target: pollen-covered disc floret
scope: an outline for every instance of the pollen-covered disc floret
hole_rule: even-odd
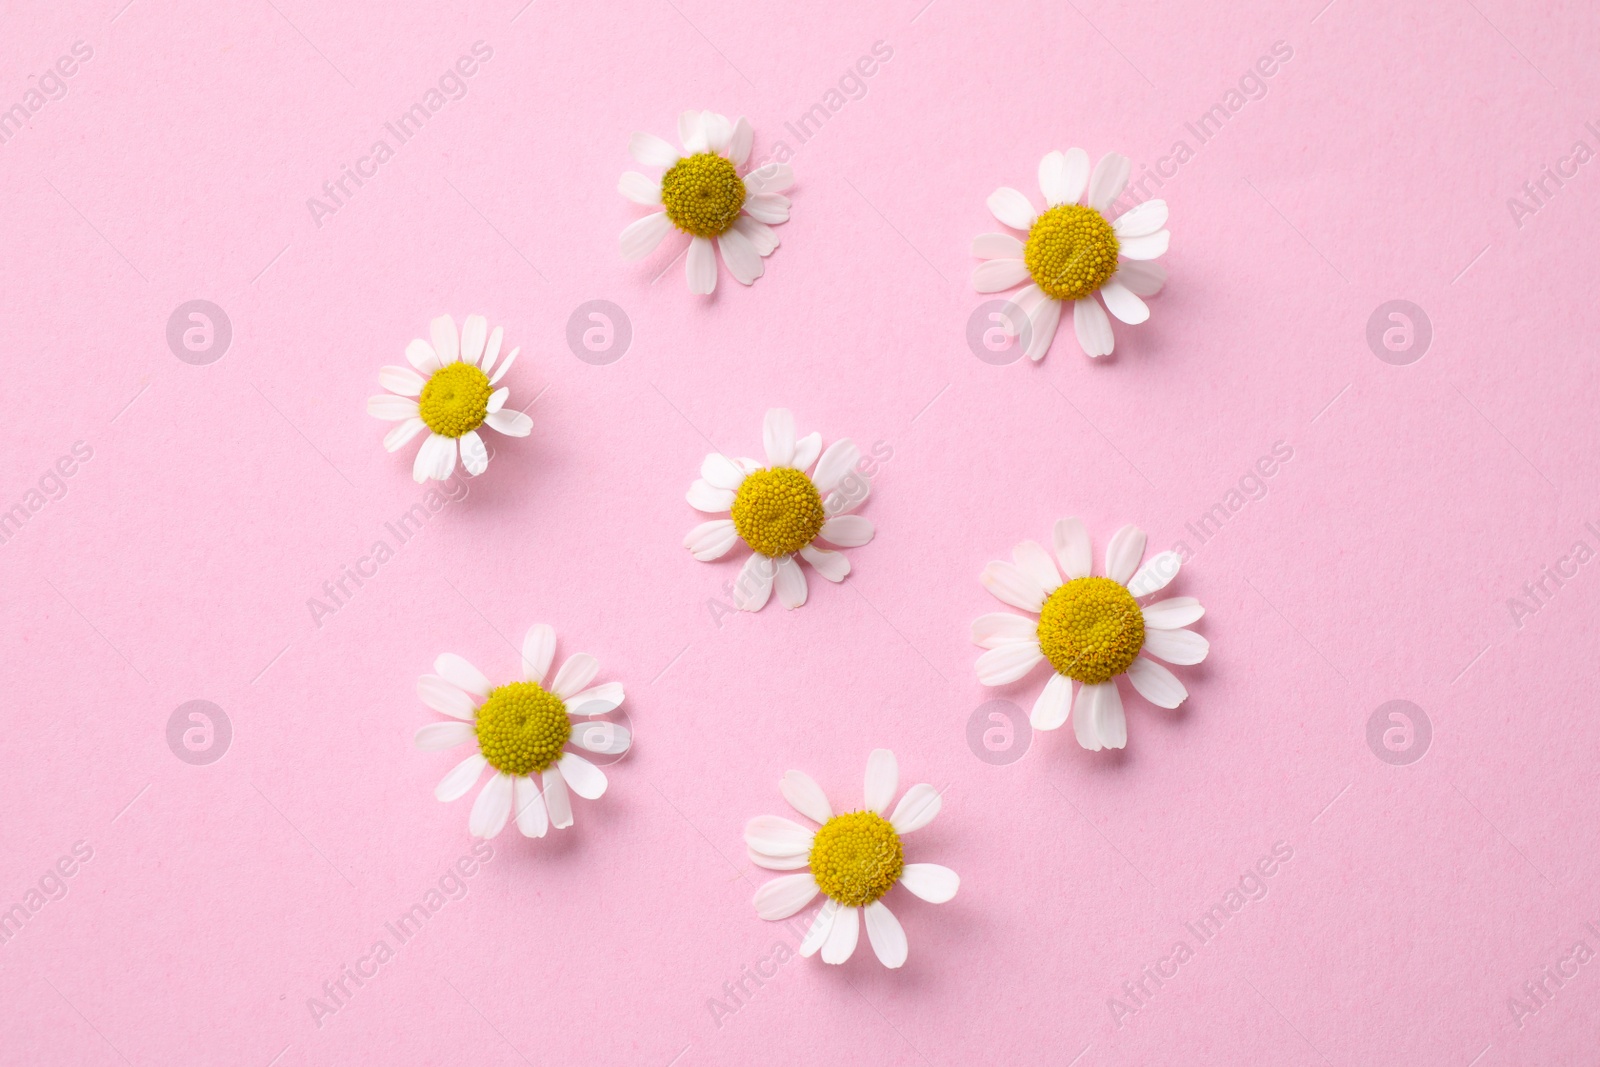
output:
[[[700,152],[680,159],[663,174],[660,187],[661,203],[669,219],[679,230],[704,238],[718,237],[730,230],[738,218],[746,197],[746,187],[730,159],[711,152]]]
[[[535,681],[512,682],[494,689],[478,711],[475,728],[482,756],[498,771],[517,776],[543,772],[562,757],[563,747],[571,736],[571,725],[564,702]]]
[[[1024,249],[1024,261],[1033,280],[1049,297],[1059,300],[1080,300],[1097,291],[1116,271],[1118,266],[1119,242],[1111,225],[1099,212],[1090,207],[1074,204],[1062,204],[1044,212],[1032,223]]]
[[[899,836],[889,821],[872,811],[856,811],[834,816],[816,831],[809,856],[809,865],[817,884],[826,896],[847,907],[862,907],[879,899],[899,880],[904,867],[903,847]]]
[[[1144,645],[1145,625],[1141,608],[1125,587],[1111,578],[1092,576],[1074,579],[1058,587],[1044,603],[1037,629],[1039,646],[1057,672],[1084,684],[1100,684],[1127,671]]]
[[[789,555],[809,545],[820,532],[826,517],[820,493],[808,476],[793,468],[771,468],[749,473],[741,483],[731,509],[731,517],[738,535],[757,553],[770,557]]]
[[[418,414],[426,426],[435,433],[445,437],[458,438],[482,425],[488,413],[488,405],[492,390],[489,377],[476,365],[458,361],[446,364],[432,373],[422,390],[418,405]]]

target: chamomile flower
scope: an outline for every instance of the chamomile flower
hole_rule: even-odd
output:
[[[1105,214],[1125,189],[1132,168],[1128,158],[1113,152],[1102,157],[1091,175],[1087,153],[1077,148],[1049,152],[1040,163],[1038,180],[1046,205],[1041,213],[1023,193],[1004,186],[988,197],[987,206],[1003,225],[1026,233],[1025,241],[1007,233],[988,233],[975,238],[971,252],[984,261],[972,272],[972,284],[979,293],[999,292],[1027,283],[1011,300],[1030,325],[1026,355],[1039,361],[1050,348],[1063,310],[1070,310],[1078,342],[1086,353],[1094,358],[1113,352],[1114,336],[1106,311],[1132,326],[1146,321],[1150,311],[1142,298],[1156,294],[1165,282],[1165,269],[1153,261],[1169,249],[1168,210],[1165,200],[1149,199],[1110,221]]]
[[[521,411],[505,410],[510,387],[494,388],[510,368],[521,349],[515,348],[496,366],[504,331],[498,325],[490,334],[484,316],[469,315],[459,335],[452,317],[443,314],[431,323],[432,343],[416,338],[405,349],[411,367],[385,366],[379,372],[379,383],[391,392],[368,398],[369,415],[399,423],[384,438],[384,448],[393,453],[424,430],[430,431],[414,459],[413,476],[417,483],[450,478],[458,458],[469,475],[479,475],[487,468],[488,449],[477,431],[483,425],[510,437],[525,437],[532,431],[532,419]]]
[[[747,287],[764,273],[763,259],[777,248],[780,242],[771,225],[789,221],[790,198],[780,194],[793,185],[793,170],[785,163],[771,163],[739,176],[750,154],[754,131],[744,116],[731,123],[725,116],[706,111],[686,111],[679,116],[679,136],[684,149],[680,152],[658,136],[636,132],[630,140],[630,153],[643,166],[665,169],[659,181],[633,171],[623,173],[617,188],[630,201],[660,209],[623,229],[619,244],[624,259],[639,260],[653,252],[673,228],[690,236],[686,271],[691,293],[712,294],[718,279],[714,243],[732,276]]]
[[[806,603],[807,583],[798,561],[802,558],[827,580],[840,583],[850,572],[850,563],[842,553],[817,546],[818,540],[842,548],[863,546],[874,537],[874,525],[867,519],[845,513],[864,502],[871,484],[854,475],[861,456],[858,447],[848,438],[838,440],[822,452],[819,432],[796,440],[793,416],[786,408],[767,411],[763,429],[767,467],[752,459],[732,459],[716,452],[707,456],[686,497],[691,507],[706,513],[729,513],[730,517],[701,523],[689,532],[683,544],[699,561],[719,560],[741,541],[753,550],[734,583],[733,601],[740,610],[760,611],[776,588],[780,602],[789,610]]]
[[[747,823],[745,835],[750,860],[763,867],[778,871],[809,870],[772,879],[755,892],[754,904],[760,919],[781,921],[804,909],[820,892],[827,898],[799,947],[800,955],[809,956],[820,950],[824,963],[843,964],[857,947],[862,919],[875,954],[886,967],[897,968],[905,963],[909,949],[903,927],[880,899],[897,883],[927,902],[941,904],[955,897],[960,877],[948,867],[930,863],[905,863],[903,837],[931,823],[941,807],[940,793],[930,784],[914,784],[885,818],[898,787],[898,761],[889,749],[872,751],[866,767],[864,808],[837,814],[816,782],[800,771],[789,770],[780,783],[781,792],[798,813],[821,825],[815,830],[781,816],[760,816]]]
[[[523,680],[492,687],[486,676],[460,656],[447,653],[435,660],[435,673],[418,678],[418,695],[428,707],[453,718],[423,726],[415,736],[417,747],[429,752],[471,743],[476,750],[446,775],[434,792],[439,801],[454,801],[473,789],[487,766],[493,772],[474,802],[468,822],[472,835],[493,839],[511,818],[526,837],[544,837],[550,824],[561,830],[572,825],[573,817],[568,789],[586,799],[598,799],[609,784],[603,770],[565,746],[570,744],[595,754],[614,755],[627,751],[632,739],[626,727],[610,722],[577,722],[615,710],[625,698],[622,685],[614,682],[590,686],[599,669],[595,658],[582,652],[570,657],[547,683],[557,638],[551,626],[540,624],[529,629],[522,647]]]
[[[1210,648],[1205,638],[1185,627],[1202,617],[1204,608],[1193,597],[1177,597],[1142,606],[1137,601],[1164,588],[1178,574],[1180,559],[1174,551],[1163,551],[1141,566],[1147,534],[1130,524],[1113,535],[1106,549],[1105,576],[1092,576],[1090,538],[1081,520],[1070,518],[1055,523],[1054,558],[1037,542],[1025,541],[1012,551],[1013,562],[990,562],[979,579],[1000,601],[1038,617],[1025,617],[1003,612],[981,616],[972,624],[972,640],[986,651],[976,661],[978,680],[988,687],[1016,682],[1046,660],[1054,671],[1031,710],[1033,728],[1052,731],[1072,718],[1077,740],[1085,749],[1124,748],[1127,736],[1125,714],[1116,679],[1124,675],[1138,693],[1158,707],[1176,708],[1188,693],[1174,674],[1155,660],[1186,666],[1203,661]]]

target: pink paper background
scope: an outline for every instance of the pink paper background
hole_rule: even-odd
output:
[[[1,1062],[21,1064],[1146,1064],[1566,1064],[1592,1054],[1600,1024],[1600,962],[1591,961],[1519,1020],[1507,1000],[1597,933],[1595,631],[1600,565],[1591,561],[1516,625],[1507,603],[1580,540],[1597,549],[1595,212],[1600,162],[1589,162],[1518,224],[1506,202],[1581,141],[1600,150],[1600,22],[1591,5],[1530,0],[984,3],[792,4],[714,0],[429,4],[31,0],[0,14],[0,108],[16,102],[79,40],[94,54],[0,151],[6,399],[0,506],[21,502],[76,441],[93,454],[0,550],[6,706],[0,740],[0,907],[22,901],[76,844],[93,856],[0,947]],[[975,683],[969,620],[995,607],[977,572],[1065,514],[1084,516],[1097,543],[1130,520],[1170,547],[1281,441],[1294,455],[1196,554],[1174,589],[1204,601],[1211,660],[1181,672],[1193,698],[1174,714],[1130,696],[1127,751],[1090,755],[1061,730],[999,767],[968,749],[968,720],[991,698],[1028,708],[1043,678],[991,692]],[[1075,144],[1152,166],[1280,40],[1294,55],[1170,180],[1172,280],[1144,328],[1118,327],[1116,357],[1092,363],[1063,334],[1043,364],[988,365],[968,350],[970,238],[993,227],[983,199],[1005,183],[1032,193],[1039,156]],[[306,1005],[469,851],[468,800],[441,806],[431,791],[455,757],[415,751],[415,678],[448,649],[505,679],[536,620],[626,684],[637,746],[571,830],[532,843],[508,831],[466,888],[320,1027]],[[894,891],[911,961],[887,973],[865,945],[841,969],[793,959],[728,1014],[709,1006],[791,933],[754,917],[743,822],[783,808],[777,778],[803,767],[842,805],[857,803],[867,751],[895,749],[905,781],[940,785],[945,811],[909,852],[960,871],[961,895],[939,909]],[[810,429],[890,450],[865,511],[880,531],[842,587],[815,581],[803,610],[718,616],[735,563],[697,564],[679,546],[696,517],[682,499],[708,446],[748,455],[775,404]],[[894,54],[795,156],[794,214],[762,281],[691,299],[671,251],[625,265],[616,234],[641,212],[614,192],[632,130],[670,134],[682,106],[749,115],[762,156],[880,40]],[[306,604],[423,495],[363,407],[378,373],[439,312],[484,312],[524,351],[508,382],[536,424],[318,629]],[[320,228],[305,205],[478,40],[494,50],[466,88]],[[1393,367],[1367,347],[1367,318],[1392,298],[1421,305],[1435,334],[1421,361]],[[174,307],[214,300],[233,324],[231,349],[205,367],[177,360],[164,337]],[[1419,704],[1434,727],[1424,759],[1393,767],[1367,746],[1367,718],[1392,698]],[[569,315],[592,298],[624,308],[634,341],[614,364],[581,362],[564,340]],[[194,698],[224,708],[234,736],[220,761],[193,767],[168,750],[167,719]],[[1294,854],[1208,945],[1185,929],[1278,842]],[[1119,1027],[1107,1002],[1182,938],[1196,954]]]

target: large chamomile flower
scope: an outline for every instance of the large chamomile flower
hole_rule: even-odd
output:
[[[785,163],[769,163],[739,177],[752,148],[753,129],[743,116],[733,122],[718,113],[691,110],[681,113],[679,127],[682,153],[651,133],[634,133],[629,151],[643,166],[665,168],[659,181],[633,171],[623,173],[617,188],[628,200],[661,209],[636,221],[622,231],[619,244],[624,259],[639,260],[653,252],[672,228],[690,236],[686,268],[690,292],[708,295],[715,290],[717,271],[714,241],[730,273],[743,285],[750,285],[765,272],[762,260],[777,248],[780,240],[770,225],[789,221],[790,200],[781,194],[793,184],[793,170]]]
[[[1168,250],[1167,205],[1162,199],[1147,200],[1110,221],[1105,214],[1123,192],[1132,168],[1128,158],[1116,153],[1105,154],[1090,174],[1088,155],[1080,148],[1051,152],[1040,162],[1038,179],[1047,207],[1040,213],[1025,194],[1004,186],[988,197],[987,205],[1002,224],[1026,233],[1025,241],[1006,233],[983,234],[974,239],[972,253],[985,261],[972,272],[972,284],[979,293],[1000,292],[1028,282],[1011,300],[1029,323],[1026,355],[1039,361],[1051,346],[1063,309],[1069,307],[1078,341],[1086,353],[1094,358],[1113,352],[1114,336],[1106,310],[1132,326],[1146,321],[1150,312],[1142,297],[1155,295],[1165,282],[1165,270],[1153,261]]]
[[[1031,710],[1032,727],[1052,731],[1072,718],[1077,739],[1085,749],[1124,748],[1127,736],[1125,714],[1115,678],[1124,674],[1141,696],[1160,707],[1175,708],[1189,695],[1180,681],[1155,659],[1181,665],[1200,663],[1210,650],[1205,638],[1185,627],[1202,617],[1204,608],[1193,597],[1178,597],[1143,606],[1136,600],[1162,590],[1179,571],[1179,557],[1172,551],[1161,552],[1140,567],[1146,544],[1146,533],[1129,524],[1113,535],[1106,549],[1105,576],[1092,576],[1090,538],[1081,520],[1068,517],[1054,527],[1054,557],[1035,541],[1022,542],[1012,552],[1013,562],[990,562],[979,579],[1000,601],[1038,616],[1034,618],[1004,613],[985,614],[972,624],[972,640],[986,651],[976,661],[979,683],[993,687],[1016,682],[1047,659],[1054,672]]]
[[[806,561],[827,580],[841,583],[851,570],[844,554],[816,546],[819,540],[845,549],[867,544],[875,533],[871,521],[845,513],[866,500],[871,485],[862,477],[843,486],[861,459],[858,447],[848,438],[837,440],[823,453],[819,432],[796,440],[793,416],[786,408],[767,411],[762,430],[768,466],[763,467],[754,459],[732,459],[716,452],[707,456],[686,497],[691,507],[704,513],[729,513],[731,517],[704,522],[688,532],[683,545],[700,561],[718,560],[742,540],[753,552],[734,583],[733,601],[740,610],[760,611],[776,588],[780,602],[789,610],[806,603],[807,583],[796,556]]]
[[[930,784],[912,785],[886,819],[885,814],[898,788],[898,764],[891,750],[872,751],[865,774],[865,807],[837,815],[815,781],[800,771],[789,770],[779,784],[785,798],[800,814],[821,825],[815,831],[782,816],[760,816],[747,823],[745,837],[751,861],[771,870],[810,869],[770,880],[756,892],[753,903],[761,919],[780,920],[798,913],[820,893],[827,897],[798,950],[805,957],[820,951],[824,962],[838,965],[849,959],[857,946],[862,918],[875,954],[886,967],[897,968],[905,963],[909,947],[902,926],[880,899],[897,883],[927,902],[941,904],[955,897],[960,877],[947,867],[929,863],[905,863],[902,837],[931,823],[941,807],[940,793]]]
[[[379,382],[391,392],[369,398],[368,412],[378,418],[399,423],[383,439],[386,451],[396,451],[425,429],[430,432],[417,454],[412,473],[417,482],[449,479],[455,468],[458,454],[467,473],[475,476],[485,471],[490,457],[477,429],[485,425],[506,436],[525,437],[532,431],[532,419],[522,411],[505,410],[510,387],[494,388],[514,362],[520,350],[516,347],[496,366],[504,332],[499,326],[489,334],[484,316],[469,315],[459,335],[451,315],[442,315],[431,323],[432,343],[416,338],[407,346],[406,355],[413,368],[389,365],[380,369]]]
[[[471,807],[469,831],[477,837],[494,838],[512,817],[525,837],[543,837],[552,823],[558,830],[572,825],[573,817],[568,788],[587,800],[601,797],[609,783],[602,769],[564,746],[571,744],[596,754],[616,755],[626,751],[632,740],[625,726],[610,723],[573,723],[614,710],[625,698],[620,682],[590,686],[599,669],[595,657],[581,652],[570,657],[547,684],[556,642],[554,629],[541,623],[528,630],[522,649],[523,680],[492,687],[486,676],[460,656],[444,653],[435,661],[436,674],[419,677],[417,691],[425,705],[454,719],[423,726],[414,737],[418,748],[433,752],[472,742],[476,750],[447,774],[434,792],[445,803],[462,797],[476,785],[486,767],[493,772]]]

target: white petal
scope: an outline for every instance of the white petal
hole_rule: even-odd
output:
[[[1081,746],[1092,751],[1098,751],[1104,748],[1121,749],[1126,745],[1126,720],[1119,692],[1114,681],[1081,687],[1073,712],[1075,733]]]
[[[1072,702],[1072,682],[1067,676],[1057,673],[1053,673],[1037,699],[1031,711],[1030,722],[1033,728],[1039,730],[1054,730],[1065,724],[1069,716]]]
[[[1160,629],[1176,629],[1189,625],[1203,616],[1204,610],[1199,601],[1192,597],[1175,597],[1143,607],[1144,620],[1147,628]]]
[[[750,285],[764,273],[764,264],[753,243],[736,229],[730,229],[717,238],[717,243],[725,263],[735,280],[745,285]]]
[[[586,717],[604,714],[614,710],[624,702],[625,692],[620,682],[609,682],[582,690],[571,698],[565,701],[569,715]]]
[[[405,353],[407,358],[414,368],[424,376],[429,376],[443,365],[438,356],[427,342],[420,339],[415,339],[408,344]]]
[[[541,623],[533,626],[527,631],[523,642],[521,655],[525,680],[542,684],[547,674],[553,658],[556,641],[555,631],[550,625]]]
[[[771,596],[776,567],[771,558],[755,552],[744,564],[735,582],[733,598],[736,607],[741,610],[753,612],[760,610]]]
[[[1002,561],[995,561],[988,564],[980,575],[980,582],[995,596],[1006,604],[1035,613],[1040,612],[1047,595],[1043,586],[1037,578],[1013,564]]]
[[[634,221],[621,232],[619,239],[619,248],[623,259],[631,261],[641,259],[653,253],[673,227],[665,212],[657,212]]]
[[[868,905],[862,910],[869,942],[881,963],[888,968],[898,968],[905,963],[908,953],[908,943],[901,924],[884,904],[879,900]]]
[[[1118,270],[1113,277],[1133,293],[1142,297],[1150,297],[1156,295],[1164,285],[1166,278],[1166,270],[1160,263],[1123,260],[1119,262]]]
[[[730,519],[718,519],[703,523],[690,530],[683,543],[697,561],[711,561],[722,557],[737,544],[739,539],[735,525]]]
[[[823,791],[811,777],[798,770],[789,770],[780,782],[780,788],[785,798],[796,811],[817,823],[825,823],[833,817],[833,811]]]
[[[748,238],[758,254],[764,257],[771,255],[780,243],[776,231],[766,224],[742,214],[736,221],[733,228]]]
[[[1163,230],[1154,234],[1140,237],[1132,237],[1119,240],[1120,254],[1125,260],[1139,261],[1154,260],[1168,251],[1170,239],[1170,232]]]
[[[772,408],[765,413],[763,424],[763,441],[768,462],[772,467],[788,467],[793,463],[796,441],[794,419],[791,412],[784,408]]]
[[[397,424],[387,432],[382,443],[386,451],[393,452],[402,447],[419,433],[426,429],[426,424],[419,418],[413,418]]]
[[[1071,580],[1088,576],[1092,573],[1092,555],[1090,539],[1085,526],[1080,519],[1073,517],[1059,520],[1054,526],[1053,539],[1057,559],[1064,574]]]
[[[659,206],[661,202],[659,181],[651,179],[637,172],[630,171],[622,174],[618,184],[618,191],[626,198],[635,203],[650,206]]]
[[[490,334],[486,343],[484,354],[480,362],[480,368],[487,374],[491,369],[500,352],[504,333],[503,327],[496,326]]]
[[[694,110],[686,110],[680,113],[678,124],[678,134],[685,153],[690,155],[706,151],[708,145],[702,121],[702,112]]]
[[[1030,331],[1029,343],[1025,352],[1029,359],[1037,362],[1048,352],[1058,328],[1063,305],[1061,301],[1051,298],[1044,298],[1030,305],[1028,312]]]
[[[818,535],[824,541],[843,548],[858,547],[871,541],[875,532],[875,528],[871,521],[859,516],[849,515],[837,515],[825,521]]]
[[[476,734],[473,724],[457,721],[431,723],[420,728],[415,735],[415,743],[418,748],[425,751],[439,751],[458,746],[474,739]]]
[[[368,398],[367,407],[368,413],[377,418],[389,421],[398,421],[417,417],[419,412],[418,401],[409,397],[385,393]]]
[[[858,943],[860,928],[858,908],[841,906],[821,951],[821,958],[826,964],[842,964],[850,958]]]
[[[1151,199],[1139,204],[1121,215],[1111,225],[1118,238],[1124,238],[1148,236],[1163,228],[1168,220],[1168,205],[1163,199]]]
[[[992,613],[981,616],[972,623],[971,632],[973,643],[982,648],[991,649],[1017,641],[1037,641],[1037,620],[1027,618],[1008,613]]]
[[[770,856],[752,849],[747,849],[747,855],[751,862],[770,870],[795,870],[807,867],[809,863],[809,853],[802,853],[792,856],[778,857]]]
[[[1131,172],[1131,162],[1129,158],[1118,153],[1110,152],[1103,156],[1095,167],[1088,184],[1087,206],[1104,213],[1123,192]]]
[[[950,868],[931,863],[905,864],[899,883],[916,896],[930,903],[939,904],[947,902],[955,896],[959,887],[959,876]]]
[[[820,891],[814,877],[809,873],[789,875],[773,879],[765,883],[756,891],[753,901],[759,918],[770,921],[788,918],[803,909]]]
[[[843,553],[819,548],[814,545],[809,545],[802,548],[799,553],[823,578],[831,582],[841,582],[850,573],[851,565]]]
[[[850,438],[841,438],[833,443],[822,453],[811,479],[821,495],[825,496],[833,491],[849,473],[856,469],[861,459],[859,449]]]
[[[1073,147],[1064,152],[1064,164],[1061,190],[1065,198],[1060,203],[1076,203],[1081,199],[1088,184],[1090,173],[1090,162],[1087,154],[1081,147]]]
[[[666,168],[672,166],[680,157],[680,153],[668,142],[652,134],[642,132],[633,134],[630,139],[629,150],[634,159],[643,166]]]
[[[807,598],[807,584],[803,572],[793,555],[780,557],[776,561],[777,569],[774,581],[774,588],[780,602],[786,609],[793,609],[803,605]]]
[[[592,763],[575,753],[568,751],[563,754],[557,764],[563,778],[574,792],[585,799],[592,800],[597,799],[604,794],[608,784],[607,778],[603,771]]]
[[[706,140],[708,150],[713,153],[726,156],[733,131],[733,125],[725,116],[705,110],[702,114],[702,127]]]
[[[974,239],[971,246],[971,255],[984,260],[1022,260],[1024,252],[1024,243],[1013,235],[996,232],[981,234]]]
[[[1143,564],[1127,584],[1130,594],[1137,598],[1154,593],[1165,587],[1179,572],[1181,559],[1176,552],[1169,550],[1159,553]]]
[[[497,432],[510,437],[525,437],[530,434],[533,426],[533,419],[524,412],[504,410],[490,413],[485,418],[485,424]]]
[[[976,291],[982,293],[1000,292],[1021,284],[1029,278],[1029,270],[1022,259],[992,259],[978,264],[971,273],[971,284]]]
[[[1114,278],[1105,283],[1098,291],[1108,310],[1119,320],[1130,325],[1138,325],[1148,320],[1150,312],[1143,300]]]
[[[1039,583],[1047,595],[1052,592],[1062,584],[1060,575],[1053,560],[1043,547],[1036,542],[1026,540],[1013,549],[1013,560],[1018,567]]]
[[[822,905],[798,948],[799,955],[809,957],[815,954],[829,938],[840,910],[838,902],[830,898]]]
[[[1147,630],[1143,651],[1169,663],[1180,665],[1198,664],[1205,659],[1209,651],[1209,642],[1200,634],[1184,629],[1170,630]]]
[[[1004,643],[985,652],[977,659],[976,672],[980,684],[991,686],[1005,685],[1018,680],[1026,675],[1044,658],[1036,639]]]
[[[1108,356],[1114,349],[1114,336],[1110,321],[1104,309],[1092,296],[1073,302],[1074,328],[1078,340],[1084,352],[1091,357]]]
[[[380,385],[391,392],[408,397],[418,397],[426,383],[425,379],[411,368],[389,365],[380,368],[379,377]]]
[[[1099,751],[1104,747],[1099,737],[1098,728],[1095,718],[1101,685],[1085,685],[1080,689],[1076,703],[1071,715],[1075,737],[1082,748],[1091,751]]]
[[[455,466],[458,448],[456,439],[431,433],[419,450],[413,466],[413,478],[419,484],[430,479],[443,481],[449,477]]]
[[[566,660],[557,673],[550,689],[553,693],[565,701],[587,688],[598,672],[599,664],[595,657],[586,653],[577,653]]]
[[[713,243],[707,238],[695,236],[691,238],[686,263],[686,273],[689,291],[694,294],[708,295],[714,292],[717,276],[715,249]]]
[[[1051,151],[1042,158],[1038,168],[1038,184],[1048,207],[1052,207],[1068,202],[1065,186],[1065,161],[1062,151]]]
[[[475,314],[468,316],[464,322],[461,333],[461,348],[460,357],[463,362],[476,366],[483,352],[488,330],[486,317]]]
[[[430,326],[432,345],[442,364],[454,363],[459,357],[459,336],[453,318],[446,313],[433,319]]]
[[[760,193],[746,196],[742,210],[757,221],[768,224],[781,224],[787,222],[790,216],[791,202],[789,198],[779,193]]]
[[[462,465],[469,475],[476,476],[481,474],[486,470],[489,460],[487,449],[479,434],[475,431],[467,431],[459,440]]]
[[[547,834],[549,820],[548,813],[538,783],[530,777],[522,776],[514,779],[513,800],[514,817],[519,830],[525,836],[531,838],[542,838]]]
[[[869,756],[866,769],[864,788],[864,801],[866,809],[880,815],[887,811],[898,788],[899,781],[897,760],[892,751],[887,749],[874,749]]]
[[[469,820],[469,832],[475,836],[487,839],[497,836],[503,829],[511,814],[513,794],[512,776],[502,773],[495,773],[487,781],[475,800]]]
[[[497,370],[493,374],[490,379],[491,386],[496,385],[505,375],[515,361],[520,351],[520,347],[516,347],[508,354]]]
[[[476,783],[484,768],[488,766],[487,759],[479,752],[475,752],[454,767],[440,782],[435,791],[435,795],[438,800],[446,802],[455,800],[466,794]]]
[[[491,393],[486,409],[487,413],[493,413],[502,410],[509,398],[510,387],[503,387]]]
[[[623,725],[604,720],[599,720],[574,724],[571,737],[571,742],[584,750],[599,755],[619,755],[631,748],[631,734]]]
[[[701,467],[701,478],[715,488],[727,490],[737,490],[746,476],[744,471],[729,458],[718,453],[711,453],[706,456]]]
[[[417,693],[424,704],[434,710],[470,722],[476,718],[476,705],[469,695],[443,678],[433,675],[424,675],[418,678]]]
[[[686,500],[690,506],[696,510],[709,513],[720,513],[730,511],[736,497],[735,490],[717,488],[702,479],[697,479],[686,494]]]
[[[753,143],[753,127],[746,117],[740,116],[734,123],[728,143],[727,158],[737,167],[742,167],[748,159]]]
[[[808,854],[812,846],[814,833],[800,824],[780,816],[758,816],[748,821],[745,830],[745,840],[748,847],[767,856],[782,857]]]
[[[1002,187],[990,195],[986,205],[1001,223],[1011,228],[1025,231],[1029,229],[1036,216],[1034,207],[1025,195],[1014,189],[1007,187]]]
[[[796,441],[794,456],[792,463],[794,469],[806,471],[816,462],[821,450],[821,436],[819,432],[814,432]]]
[[[767,163],[745,175],[743,180],[749,193],[753,194],[772,193],[781,193],[794,185],[794,173],[789,163]]]
[[[1186,689],[1175,675],[1165,667],[1144,656],[1135,657],[1127,672],[1127,676],[1137,692],[1154,705],[1165,708],[1177,708],[1188,695]]]
[[[437,657],[434,666],[436,673],[446,681],[458,689],[481,700],[488,698],[492,687],[486,676],[463,657],[452,653],[444,653]]]
[[[555,829],[564,829],[573,825],[573,815],[567,786],[558,766],[553,766],[542,772],[543,793],[551,824]]]
[[[930,784],[920,783],[911,787],[900,800],[888,820],[898,834],[905,835],[922,828],[932,822],[942,807],[942,800],[938,791]]]
[[[1105,575],[1126,586],[1134,574],[1144,553],[1147,539],[1144,531],[1130,524],[1119,529],[1111,538],[1106,548]]]

